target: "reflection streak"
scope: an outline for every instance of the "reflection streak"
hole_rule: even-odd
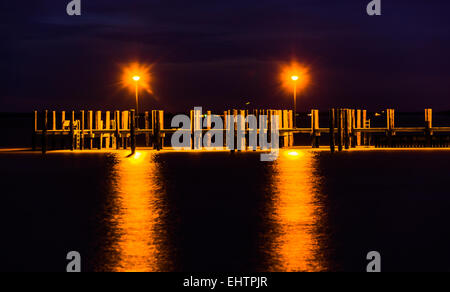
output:
[[[275,162],[272,188],[273,192],[271,220],[274,224],[274,232],[271,236],[269,271],[321,271],[326,270],[325,262],[320,255],[320,243],[318,239],[317,228],[321,215],[321,208],[317,196],[317,184],[321,178],[315,176],[315,163],[314,152],[307,151],[281,152],[280,158]]]
[[[109,224],[112,228],[110,234],[112,239],[110,249],[110,256],[112,260],[106,270],[120,272],[162,271],[161,259],[161,248],[162,228],[158,228],[162,220],[161,202],[162,192],[157,181],[158,167],[152,155],[138,152],[134,157],[126,158],[118,157],[113,173],[113,187],[114,195],[111,218]]]

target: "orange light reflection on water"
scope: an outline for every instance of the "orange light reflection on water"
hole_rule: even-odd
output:
[[[321,271],[326,270],[325,262],[320,255],[320,244],[318,240],[317,225],[320,219],[320,205],[317,200],[317,185],[319,178],[315,176],[315,163],[314,153],[309,151],[292,151],[288,152],[282,152],[279,158],[274,164],[273,189],[274,194],[271,218],[275,224],[275,231],[272,235],[269,254],[271,259],[269,271],[284,271],[288,272],[305,271]]]
[[[110,249],[112,250],[115,255],[113,260],[107,270],[119,272],[149,272],[160,271],[163,269],[159,258],[161,252],[159,242],[161,236],[161,229],[156,226],[161,223],[161,208],[159,199],[162,195],[161,190],[157,182],[158,167],[151,154],[138,152],[132,157],[127,158],[123,157],[119,157],[114,171],[115,178],[113,186],[115,192],[114,207],[114,211],[110,223],[113,227],[112,234],[114,234]]]

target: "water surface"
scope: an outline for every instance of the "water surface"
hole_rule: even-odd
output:
[[[51,153],[44,158],[40,154],[14,153],[0,153],[0,181],[2,186],[1,225],[3,231],[0,262],[0,270],[39,271],[64,271],[67,251],[75,250],[81,253],[85,271],[300,271],[365,271],[365,255],[372,250],[382,252],[384,271],[418,271],[447,270],[450,240],[446,225],[450,218],[450,199],[447,187],[450,151],[356,151],[332,154],[323,151],[301,150],[282,151],[279,161],[271,163],[259,162],[259,153],[213,153],[139,152],[137,156],[126,158],[126,152],[74,153]]]

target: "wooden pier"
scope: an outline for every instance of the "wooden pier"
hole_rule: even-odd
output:
[[[34,112],[33,144],[33,150],[37,150],[39,144],[43,154],[50,150],[66,149],[75,150],[106,149],[129,149],[134,153],[140,141],[140,146],[151,147],[156,150],[164,150],[166,137],[178,131],[187,131],[191,135],[190,148],[194,150],[200,150],[197,142],[205,135],[211,135],[211,131],[223,131],[225,149],[232,151],[243,149],[250,151],[265,150],[271,148],[259,145],[256,149],[249,141],[258,141],[257,135],[268,135],[271,140],[270,126],[275,123],[279,129],[280,145],[285,148],[295,146],[294,135],[309,135],[313,148],[319,148],[321,143],[321,137],[327,135],[329,138],[327,144],[332,152],[359,147],[403,147],[407,148],[418,147],[450,147],[450,127],[433,127],[433,113],[431,109],[426,109],[424,123],[421,127],[396,127],[395,118],[395,110],[389,108],[386,112],[386,122],[385,127],[372,127],[366,110],[344,109],[330,109],[327,127],[320,127],[319,110],[313,109],[310,114],[311,120],[310,127],[300,128],[294,128],[294,116],[292,110],[229,110],[219,115],[214,115],[210,110],[204,114],[193,109],[190,113],[191,124],[189,129],[166,128],[164,111],[155,110],[141,114],[137,118],[134,110],[126,111],[83,111],[77,112],[71,111],[67,116],[65,111],[61,112],[52,111]],[[226,149],[226,132],[234,128],[235,139],[233,149]],[[220,117],[224,122],[223,129],[211,129],[215,117]],[[252,129],[246,119],[250,115],[255,116],[257,121],[257,129]],[[229,115],[235,118],[234,123],[228,120]],[[278,117],[278,121],[273,121],[274,117]],[[267,116],[267,121],[261,118]]]

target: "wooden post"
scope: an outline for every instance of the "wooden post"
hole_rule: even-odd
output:
[[[61,116],[61,129],[64,129],[64,124],[66,119],[66,115],[65,111],[62,111]]]
[[[96,113],[95,122],[95,126],[96,130],[103,130],[102,112],[101,111],[97,111]],[[97,135],[99,136],[99,140],[98,149],[100,149],[100,151],[103,147],[103,135],[101,132]]]
[[[73,151],[75,150],[75,134],[74,129],[75,117],[75,113],[73,110],[71,114],[70,127],[70,150]]]
[[[145,113],[145,130],[149,130],[149,113],[147,110]],[[146,132],[145,137],[145,143],[146,147],[149,147],[150,145],[150,136],[149,132]]]
[[[351,109],[350,111],[351,117],[351,146],[352,148],[356,148],[357,144],[357,135],[355,130],[356,128],[356,111],[355,109]]]
[[[290,110],[288,112],[289,128],[293,130],[294,129],[293,118],[293,112],[294,111]],[[289,147],[293,147],[295,144],[294,134],[292,131],[289,135]]]
[[[85,112],[83,109],[81,112],[81,146],[81,150],[84,150],[85,148]]]
[[[226,150],[230,150],[228,147],[229,142],[228,131],[230,130],[229,126],[230,122],[229,118],[230,112],[229,110],[225,111],[224,112],[224,130],[223,134],[224,140],[223,149]]]
[[[106,121],[105,129],[109,131],[110,129],[111,131],[111,115],[110,111],[108,111],[106,112],[105,123]],[[111,139],[111,134],[109,133],[104,135],[106,136],[105,143],[105,147],[106,149],[110,149]]]
[[[245,122],[245,110],[241,110],[238,112],[237,125],[237,130],[236,134],[237,138],[237,143],[236,143],[238,151],[245,151],[246,149],[246,140],[245,129],[246,131]]]
[[[362,125],[363,129],[367,129],[367,110],[363,110],[362,113]],[[370,146],[369,143],[368,135],[369,134],[365,133],[363,135],[363,145],[366,146]]]
[[[395,110],[391,109],[387,109],[387,133],[388,143],[387,147],[393,147],[393,140],[395,124]]]
[[[212,113],[211,111],[207,111],[206,120],[206,128],[208,131],[208,133],[205,134],[206,138],[206,145],[204,145],[204,147],[209,148],[211,148],[212,144],[211,138],[212,140],[212,136],[209,132],[211,130],[212,124]]]
[[[159,113],[159,124],[160,142],[160,150],[163,150],[164,147],[165,133],[163,133],[164,127],[164,111],[160,110]],[[201,120],[200,121],[201,123]]]
[[[335,109],[330,109],[329,117],[330,137],[330,149],[331,153],[334,153],[335,151]]]
[[[338,151],[342,151],[343,149],[343,126],[344,110],[342,109],[338,109],[337,119],[338,129]]]
[[[158,150],[159,151],[163,149],[163,137],[162,139],[163,134],[162,132],[164,125],[164,113],[163,111],[153,110],[152,113],[152,121],[153,135],[154,149]]]
[[[38,121],[38,111],[35,110],[34,113],[34,126],[32,136],[32,150],[35,151],[36,151],[37,147],[37,139]]]
[[[130,131],[131,141],[130,140],[132,154],[135,154],[136,152],[136,138],[135,133],[136,135],[135,128],[136,124],[135,109],[131,110],[131,117],[130,121],[131,123],[131,127]]]
[[[350,149],[350,128],[349,130],[350,122],[350,118],[349,109],[344,109],[343,111],[344,117],[343,115],[344,129],[344,145],[346,150]]]
[[[66,119],[66,113],[67,112],[63,111],[61,113],[61,130],[63,130],[64,132],[65,128],[64,130],[64,126]],[[63,135],[61,135],[61,148],[64,149],[66,148],[66,137]]]
[[[52,148],[53,150],[56,149],[56,135],[55,131],[57,130],[56,119],[56,111],[53,111],[52,114],[52,129],[53,131],[52,136],[52,140],[51,145],[52,143]]]
[[[270,141],[269,144],[269,149],[272,149],[272,145],[274,144],[272,140],[273,139],[272,134],[272,130],[271,132],[273,121],[272,114],[273,116],[272,110],[267,110],[267,118],[268,122],[267,133],[267,140]]]
[[[119,150],[120,148],[120,113],[119,111],[115,111],[115,144],[116,150]]]
[[[361,114],[362,114],[361,110],[357,110],[356,115],[356,127],[357,129],[361,129],[362,128],[361,123],[361,118],[362,118]],[[358,131],[356,135],[356,137],[357,143],[356,141],[357,146],[361,146],[361,132]]]
[[[90,151],[93,147],[93,111],[88,111],[88,126],[89,132],[88,145],[88,149],[90,149]]]
[[[319,135],[320,135],[319,130],[320,129],[319,124],[319,110],[312,110],[311,113],[311,124],[312,132],[311,130],[312,136],[312,147],[315,148],[320,148],[320,144]]]
[[[42,153],[45,154],[46,154],[47,150],[47,139],[48,121],[48,110],[45,110],[43,113],[43,122],[42,139]]]
[[[123,111],[122,114],[122,120],[121,118],[122,124],[122,130],[130,130],[129,112],[127,111]],[[126,150],[128,146],[128,134],[122,134],[122,143],[123,149],[125,149]]]
[[[432,119],[433,114],[432,109],[425,109],[425,133],[428,147],[432,147],[433,145],[433,129],[432,131],[433,123],[433,117]]]

